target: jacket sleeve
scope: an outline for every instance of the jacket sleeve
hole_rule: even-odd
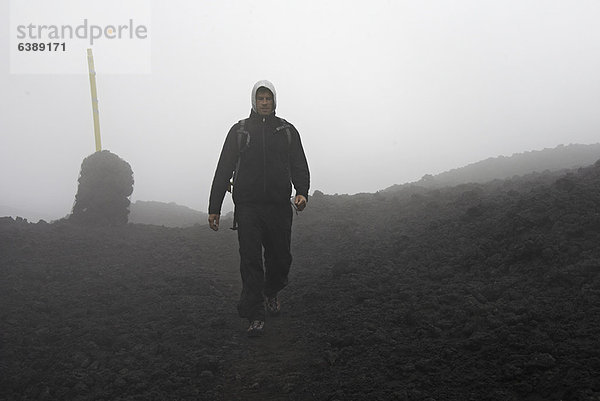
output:
[[[237,135],[236,131],[237,123],[229,131],[223,146],[212,183],[209,201],[209,214],[220,214],[223,200],[236,164],[238,155]]]
[[[310,184],[310,177],[309,168],[298,131],[293,126],[293,135],[290,154],[290,167],[292,183],[296,191],[296,195],[303,195],[308,201],[308,195]]]

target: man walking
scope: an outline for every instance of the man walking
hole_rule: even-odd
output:
[[[258,336],[264,332],[265,308],[273,317],[281,311],[278,292],[287,285],[292,258],[290,250],[292,218],[293,214],[292,207],[300,211],[304,209],[307,203],[310,178],[308,166],[298,131],[287,121],[275,115],[276,101],[276,92],[272,82],[262,80],[254,85],[251,96],[252,108],[249,118],[239,121],[229,130],[218,163],[212,185],[209,203],[209,226],[217,232],[219,226],[220,212],[225,193],[230,187],[230,179],[233,174],[234,227],[238,232],[240,259],[240,269],[243,287],[238,306],[239,316],[249,320],[248,336]],[[296,192],[292,200],[292,183]],[[263,265],[263,247],[264,251],[264,270]]]

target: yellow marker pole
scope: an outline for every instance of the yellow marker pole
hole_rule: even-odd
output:
[[[94,66],[92,51],[93,50],[88,48],[87,53],[89,72],[89,76],[91,91],[92,108],[93,114],[96,151],[101,151],[101,141],[99,119],[99,114],[97,92],[95,76],[96,74]]]

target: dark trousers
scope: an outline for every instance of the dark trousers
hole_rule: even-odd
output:
[[[235,206],[235,213],[238,225],[238,234],[240,258],[240,269],[243,287],[238,305],[239,316],[252,320],[264,320],[265,314],[263,297],[275,295],[287,285],[289,272],[292,260],[290,249],[292,218],[292,209],[290,204],[241,204]],[[264,270],[263,267],[263,248],[264,250]]]

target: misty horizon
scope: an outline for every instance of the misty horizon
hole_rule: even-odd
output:
[[[526,169],[527,173],[532,172],[541,172],[548,169],[550,165],[558,165],[549,170],[580,167],[588,165],[600,159],[600,154],[596,157],[591,156],[598,153],[593,149],[593,145],[600,145],[600,142],[595,144],[571,144],[565,145],[561,144],[554,148],[546,148],[542,150],[532,150],[516,153],[510,156],[500,155],[481,160],[434,174],[425,174],[416,180],[400,183],[395,183],[372,192],[360,191],[351,194],[345,193],[331,193],[315,188],[310,191],[311,197],[316,190],[326,195],[352,195],[378,192],[409,184],[420,184],[423,180],[447,176],[453,173],[461,175],[461,171],[469,168],[474,169],[491,161],[500,161],[506,158],[511,159],[518,157],[526,158],[530,154],[539,154],[566,149],[581,148],[589,148],[583,155],[587,162],[566,164],[558,162],[551,157],[532,170]],[[33,223],[39,220],[54,221],[68,216],[71,212],[72,207],[65,212],[52,215],[48,212],[27,210],[7,205],[0,205],[0,217],[22,217]],[[192,211],[207,214],[207,210],[200,210],[187,205],[179,204],[173,201],[165,200],[159,201],[152,199],[134,199],[132,194],[130,198],[132,204],[138,202],[149,204],[156,202],[165,205],[170,204],[186,208]],[[230,195],[226,194],[223,206],[223,216],[233,212],[233,203]],[[486,182],[492,179],[502,179],[509,176],[504,172],[497,171],[491,174],[494,178],[473,181],[477,182]],[[530,160],[528,164],[537,164],[540,160]],[[459,184],[449,181],[446,185],[452,186]],[[489,165],[484,168],[489,171]],[[446,178],[442,178],[442,184]],[[568,159],[565,155],[561,157]],[[134,184],[134,195],[135,193],[135,182]]]

